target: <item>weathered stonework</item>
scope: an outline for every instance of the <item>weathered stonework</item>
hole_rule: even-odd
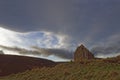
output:
[[[76,49],[76,50],[74,54],[74,60],[75,62],[79,62],[83,60],[85,60],[94,59],[94,55],[86,48],[82,45],[80,46]]]

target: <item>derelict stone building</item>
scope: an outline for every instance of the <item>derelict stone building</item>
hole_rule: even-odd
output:
[[[79,61],[85,60],[94,59],[94,55],[86,48],[85,49],[84,45],[80,45],[82,46],[79,46],[76,50],[74,54],[74,62],[81,62]]]

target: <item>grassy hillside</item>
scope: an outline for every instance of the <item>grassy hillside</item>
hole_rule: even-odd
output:
[[[29,69],[30,70],[36,67],[42,67],[46,66],[47,67],[51,67],[55,65],[56,65],[56,63],[52,61],[44,59],[38,58],[29,57],[23,56],[9,55],[0,55],[0,76],[4,76],[9,75],[14,73],[23,72]]]
[[[0,80],[120,80],[120,65],[119,61],[115,62],[113,61],[118,60],[120,59],[118,58],[112,58],[110,59],[101,60],[85,61],[80,63],[76,63],[72,62],[64,63],[59,64],[54,67],[50,68],[46,67],[33,69],[31,70],[27,70],[27,71],[22,73],[14,74],[11,75],[6,77],[0,78]]]

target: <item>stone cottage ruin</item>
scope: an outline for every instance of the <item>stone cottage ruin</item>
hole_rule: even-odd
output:
[[[80,45],[82,46],[79,46],[76,50],[74,54],[74,62],[79,62],[85,60],[87,60],[94,59],[94,55],[85,47],[83,46],[85,45]]]

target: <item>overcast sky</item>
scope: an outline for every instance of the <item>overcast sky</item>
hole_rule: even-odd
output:
[[[112,55],[120,54],[120,0],[0,0],[0,45],[9,46],[15,46],[25,48],[31,48],[31,46],[36,46],[42,48],[53,48],[66,49],[70,51],[74,51],[77,46],[81,44],[83,44],[91,50],[97,55],[99,56]]]

